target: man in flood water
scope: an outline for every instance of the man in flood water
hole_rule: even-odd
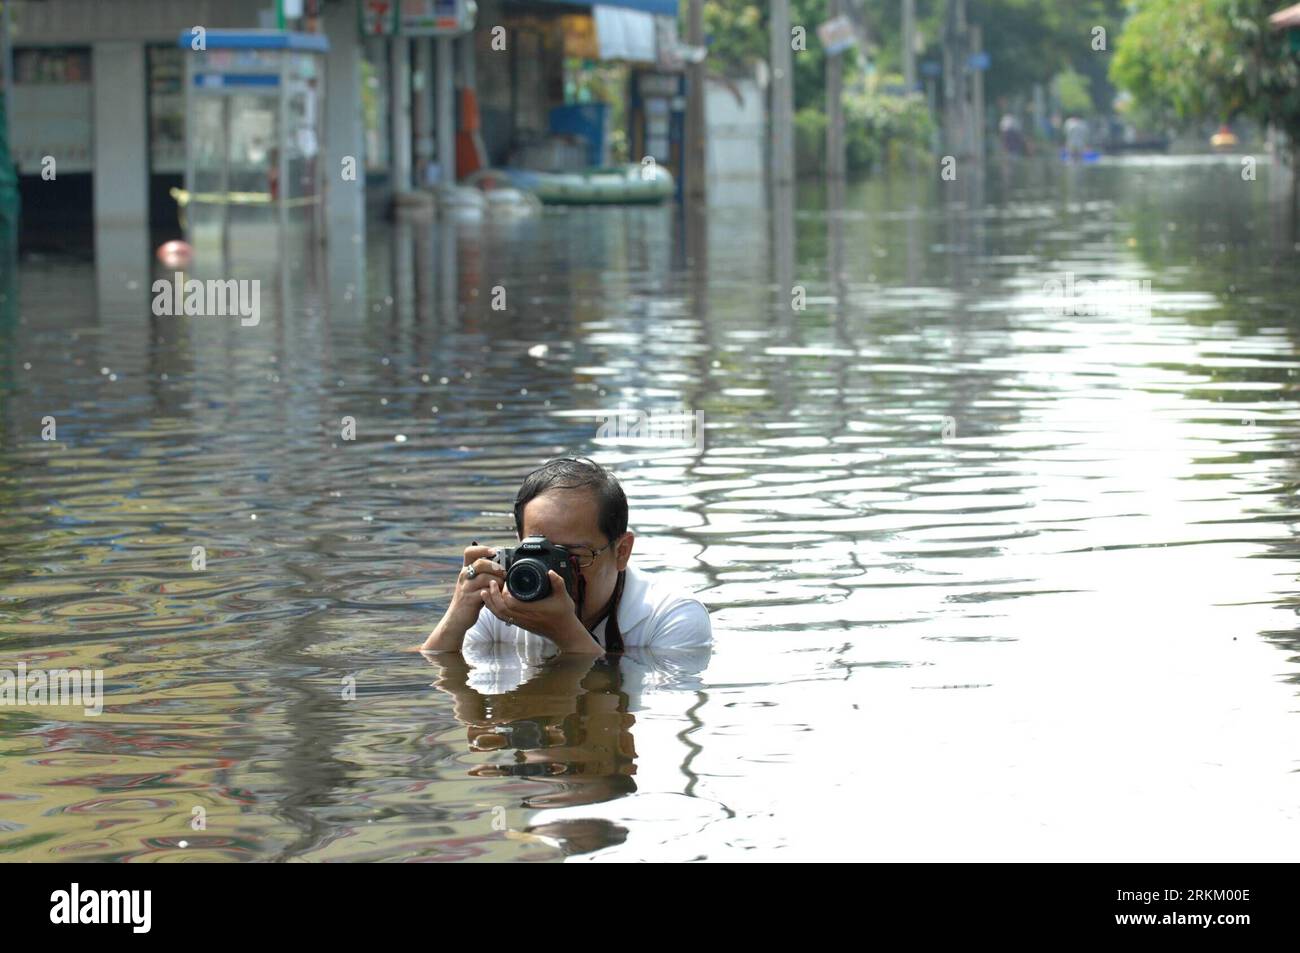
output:
[[[523,481],[513,505],[518,539],[539,536],[570,551],[573,579],[572,592],[554,570],[549,571],[550,595],[535,601],[520,601],[505,586],[505,569],[493,559],[495,549],[475,544],[464,549],[464,561],[449,608],[421,648],[427,652],[459,652],[465,642],[516,642],[539,640],[564,652],[598,655],[634,647],[652,647],[656,650],[697,648],[711,643],[711,626],[707,610],[698,599],[656,583],[629,563],[635,535],[628,531],[628,503],[622,487],[611,473],[587,458],[557,458],[532,471]]]

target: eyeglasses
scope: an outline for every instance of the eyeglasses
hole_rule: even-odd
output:
[[[611,546],[614,545],[614,540],[599,549],[594,550],[584,547],[565,547],[569,552],[577,568],[589,568],[598,556]]]

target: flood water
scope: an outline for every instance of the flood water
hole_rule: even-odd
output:
[[[105,709],[0,706],[0,858],[13,861],[930,859],[1293,860],[1300,830],[1297,467],[1300,270],[1294,225],[1270,205],[1267,165],[1249,182],[1231,157],[992,168],[985,183],[896,176],[850,186],[831,216],[820,183],[801,185],[794,214],[736,204],[685,220],[672,209],[570,209],[515,222],[372,226],[363,246],[336,240],[328,254],[235,273],[263,277],[260,323],[151,314],[152,265],[130,245],[101,249],[100,263],[25,262],[4,324],[0,432],[0,667],[103,669]],[[411,654],[440,616],[469,539],[507,543],[518,479],[549,455],[586,453],[615,468],[631,498],[636,564],[697,592],[713,612],[713,650],[665,659],[631,651],[620,664]],[[703,412],[698,442],[675,449],[596,439],[602,413],[622,406]],[[1052,297],[1086,279],[1125,282],[1103,293]]]

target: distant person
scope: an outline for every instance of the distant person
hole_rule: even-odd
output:
[[[1088,129],[1086,121],[1076,115],[1072,115],[1064,122],[1064,133],[1067,152],[1071,160],[1078,161],[1082,159],[1085,149]]]
[[[279,198],[280,180],[280,174],[278,149],[273,147],[267,153],[268,161],[267,186],[272,202]]]
[[[1026,154],[1026,145],[1020,122],[1014,114],[1008,112],[1003,115],[999,123],[999,130],[1004,151],[1009,155],[1022,156]]]
[[[538,536],[567,550],[573,567],[571,589],[553,568],[548,573],[550,594],[534,601],[517,600],[505,584],[506,570],[493,558],[495,549],[475,543],[464,550],[464,562],[447,612],[421,647],[426,652],[459,652],[465,642],[523,643],[534,649],[552,646],[564,652],[598,655],[623,651],[624,646],[671,650],[697,648],[711,643],[711,625],[707,609],[696,597],[667,588],[629,564],[635,535],[628,531],[628,503],[623,490],[612,473],[586,458],[558,458],[527,474],[514,500],[514,520],[519,541]]]

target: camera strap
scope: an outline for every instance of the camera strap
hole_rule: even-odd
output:
[[[625,583],[625,572],[620,570],[614,591],[606,610],[589,631],[595,630],[603,619],[606,623],[605,632],[605,652],[623,653],[624,645],[621,632],[618,623],[618,609]]]

